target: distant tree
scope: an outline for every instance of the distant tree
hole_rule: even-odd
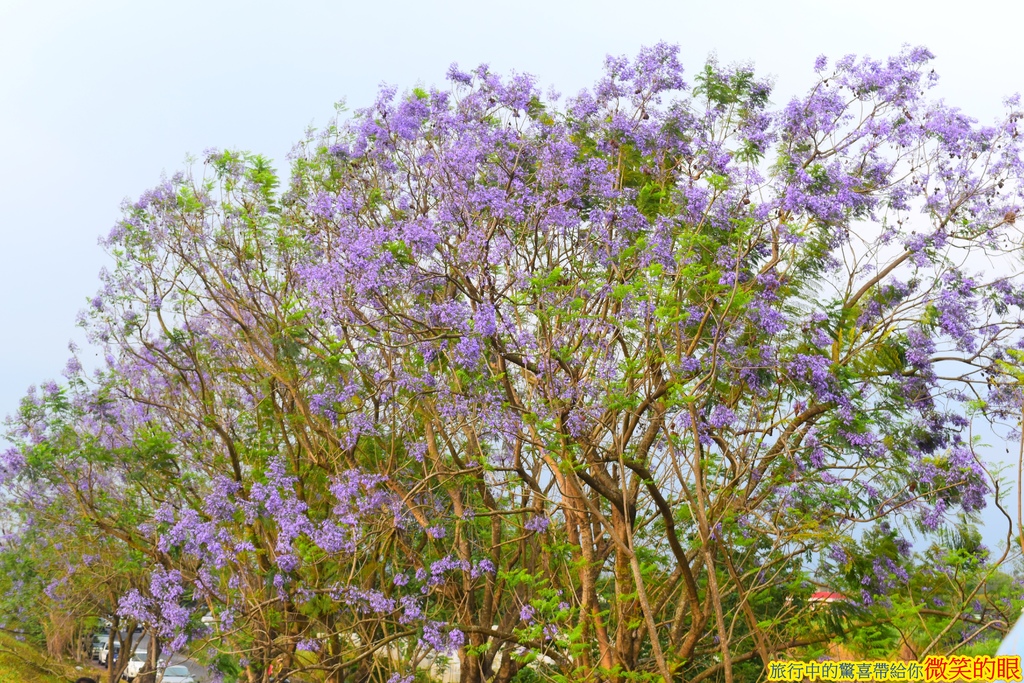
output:
[[[996,481],[975,449],[971,419],[1017,419],[1021,407],[1012,376],[1024,301],[1019,261],[1022,164],[1015,99],[1004,122],[984,127],[925,94],[935,78],[925,49],[909,49],[887,61],[819,59],[809,94],[772,109],[769,86],[749,69],[708,63],[687,86],[674,48],[660,44],[631,59],[608,58],[604,79],[561,106],[543,98],[530,77],[450,69],[451,90],[382,91],[374,105],[308,136],[296,147],[286,190],[263,157],[233,152],[208,153],[203,174],[178,173],[129,206],[105,243],[116,263],[83,321],[107,360],[89,383],[74,366],[67,407],[32,396],[11,431],[19,446],[7,455],[8,486],[47,471],[47,492],[79,503],[76,512],[147,559],[153,581],[121,599],[121,614],[155,626],[172,651],[194,641],[215,648],[214,668],[252,682],[295,671],[327,680],[404,680],[439,655],[457,656],[464,682],[529,680],[540,671],[563,680],[756,680],[769,660],[858,629],[879,649],[899,633],[923,652],[947,647],[946,634],[976,622],[960,606],[941,614],[907,569],[910,533],[933,540],[929,555],[963,601],[979,598],[995,579],[950,542],[959,514],[969,521],[995,493]],[[813,591],[840,585],[849,595],[839,613],[807,608]],[[928,615],[923,630],[906,633],[911,613]]]
[[[30,633],[38,628],[45,637],[48,651],[52,656],[78,655],[79,642],[91,638],[102,618],[113,622],[108,642],[130,656],[139,640],[133,637],[135,620],[121,620],[117,613],[122,598],[129,590],[149,590],[152,565],[139,550],[152,547],[135,537],[142,516],[132,488],[98,474],[109,465],[110,451],[96,447],[78,432],[85,411],[68,400],[81,383],[76,381],[64,389],[50,382],[24,399],[16,421],[21,436],[29,436],[36,443],[18,464],[18,479],[6,481],[6,515],[23,520],[19,532],[11,535],[0,556],[7,569],[4,578],[6,599],[12,602],[4,610],[5,617],[15,616]],[[109,683],[119,681],[127,656],[108,665]],[[126,635],[117,628],[119,623],[127,628]]]

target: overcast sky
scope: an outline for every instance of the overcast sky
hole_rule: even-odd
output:
[[[528,72],[567,95],[596,80],[605,54],[634,54],[641,45],[667,41],[681,45],[683,62],[691,74],[714,52],[721,62],[752,61],[759,73],[775,75],[774,103],[783,103],[812,84],[815,56],[854,53],[885,57],[906,43],[926,45],[935,53],[941,96],[985,122],[999,116],[1003,96],[1024,90],[1024,58],[1019,47],[1024,5],[1018,2],[945,3],[866,0],[827,3],[795,0],[629,2],[534,0],[511,2],[261,2],[0,0],[0,348],[0,416],[11,413],[28,386],[58,376],[68,357],[67,342],[77,334],[73,319],[98,287],[96,275],[106,258],[96,242],[118,219],[120,205],[184,165],[185,157],[216,145],[268,154],[282,169],[286,153],[308,125],[324,124],[341,98],[354,108],[368,104],[382,81],[403,88],[441,83],[452,61],[466,67],[488,62],[495,70]]]

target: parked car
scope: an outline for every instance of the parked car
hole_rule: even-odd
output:
[[[94,661],[99,659],[100,652],[103,647],[109,640],[109,633],[100,633],[93,634],[91,642],[91,657]]]
[[[163,670],[162,674],[158,679],[158,683],[197,683],[195,678],[190,673],[186,666],[182,665],[172,665]]]
[[[99,654],[99,663],[103,666],[107,666],[110,658],[109,643],[105,642],[102,647]],[[116,662],[120,651],[120,643],[115,641],[113,645],[113,650],[112,661]]]
[[[136,650],[129,660],[125,670],[122,675],[123,678],[130,682],[146,668],[149,653],[145,650]]]

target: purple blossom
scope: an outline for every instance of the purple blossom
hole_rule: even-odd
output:
[[[429,621],[424,625],[421,641],[434,650],[440,653],[449,654],[460,648],[465,643],[465,634],[457,628],[449,628],[446,622]]]
[[[726,427],[732,425],[736,420],[736,414],[728,408],[719,404],[714,407],[708,419],[708,423],[713,427],[718,428]]]
[[[540,533],[546,531],[551,521],[547,517],[541,516],[535,516],[528,520],[524,525],[524,529]]]
[[[319,641],[314,639],[305,639],[299,641],[296,645],[296,649],[300,651],[318,652],[321,649],[321,645]]]

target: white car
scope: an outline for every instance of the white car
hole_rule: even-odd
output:
[[[158,679],[158,683],[197,683],[185,665],[173,665],[167,667],[163,672],[162,676]]]
[[[108,665],[109,653],[109,643],[104,643],[100,650],[98,659],[100,664],[105,667]],[[120,643],[115,641],[113,645],[113,660],[116,661],[120,650]]]
[[[135,677],[139,675],[146,667],[148,656],[147,650],[137,650],[129,660],[125,670],[121,676],[128,681],[133,681]]]
[[[109,640],[109,632],[100,632],[95,634],[94,634],[91,640],[91,647],[90,651],[92,660],[98,660],[100,652],[103,647]]]

